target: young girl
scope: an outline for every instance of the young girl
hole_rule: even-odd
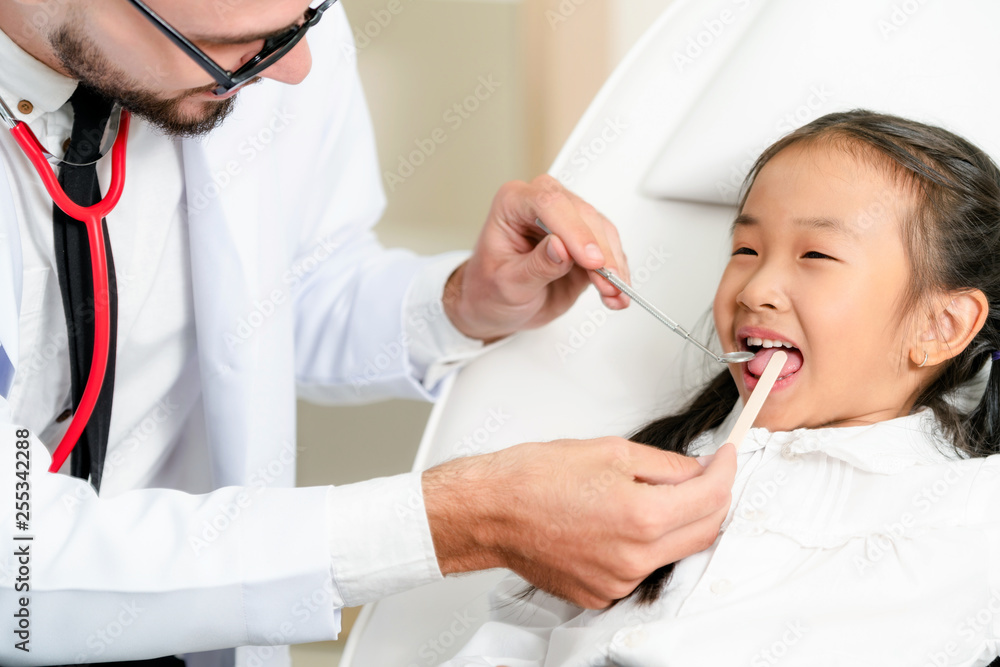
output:
[[[525,583],[511,577],[494,593],[494,616],[447,667],[488,665],[514,667],[627,667],[821,665],[987,665],[1000,654],[1000,455],[1000,341],[1000,171],[982,151],[948,131],[899,118],[860,110],[821,117],[768,148],[753,167],[732,231],[732,255],[718,288],[712,312],[723,349],[757,351],[755,360],[719,373],[683,413],[647,424],[630,439],[664,449],[705,456],[721,446],[774,349],[783,347],[789,356],[756,424],[740,447],[730,512],[713,546],[654,573],[629,597],[604,611],[585,611],[539,592],[524,597]]]

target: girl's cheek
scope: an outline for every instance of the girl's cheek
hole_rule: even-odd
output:
[[[726,326],[726,322],[729,318],[728,311],[726,307],[727,298],[720,286],[716,293],[712,306],[714,323],[717,331],[721,337],[722,333]]]

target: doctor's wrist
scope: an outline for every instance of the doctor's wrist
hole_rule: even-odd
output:
[[[508,336],[510,332],[503,333],[487,331],[479,324],[470,304],[470,299],[464,288],[465,275],[468,264],[468,259],[453,271],[446,282],[443,293],[442,302],[445,313],[456,329],[464,335],[470,338],[481,340],[487,345]]]
[[[490,454],[458,459],[439,465],[424,472],[422,478],[424,501],[439,567],[443,575],[488,569],[507,566],[500,546],[503,542],[501,534],[504,523],[500,510],[500,497],[492,487],[491,481],[497,478],[491,473]]]

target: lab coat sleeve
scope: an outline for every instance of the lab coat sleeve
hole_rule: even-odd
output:
[[[527,588],[526,582],[513,574],[501,581],[491,594],[490,599],[491,615],[489,620],[481,626],[466,645],[449,661],[442,663],[439,667],[542,667],[545,662],[551,633],[558,626],[578,615],[582,609],[537,590],[528,599],[521,599],[521,595]]]
[[[472,254],[467,251],[458,251],[437,256],[432,262],[425,264],[415,276],[407,293],[405,304],[404,319],[405,335],[408,340],[408,358],[411,371],[431,396],[436,396],[439,390],[439,383],[470,360],[511,340],[513,335],[487,345],[480,340],[467,337],[456,328],[444,312],[442,297],[446,282],[455,269]]]
[[[424,506],[420,472],[415,472],[330,488],[329,496],[330,548],[338,600],[345,606],[359,606],[408,589],[442,579]],[[364,536],[364,539],[349,539],[353,536]]]
[[[276,645],[334,639],[339,631],[339,593],[332,576],[328,535],[321,528],[328,520],[330,487],[268,489],[262,483],[195,496],[167,489],[134,490],[109,499],[98,498],[89,484],[79,479],[46,471],[51,459],[45,447],[32,435],[11,423],[7,402],[0,398],[0,539],[3,545],[0,557],[0,664],[7,666],[70,664],[130,660],[245,645]]]
[[[443,310],[442,299],[446,279],[468,254],[464,251],[422,258],[404,250],[383,248],[370,230],[343,244],[344,263],[330,262],[310,277],[297,298],[296,355],[298,394],[313,402],[349,404],[362,403],[393,397],[433,401],[439,397],[442,380],[473,358],[508,341],[509,337],[485,346],[482,341],[469,338],[457,330]]]

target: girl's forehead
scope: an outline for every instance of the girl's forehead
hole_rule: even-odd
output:
[[[915,194],[911,186],[892,169],[879,164],[861,151],[847,150],[833,142],[805,142],[786,147],[769,160],[761,169],[754,180],[735,226],[746,216],[764,225],[794,221],[812,221],[811,227],[857,235],[890,225],[895,229],[914,204]]]

